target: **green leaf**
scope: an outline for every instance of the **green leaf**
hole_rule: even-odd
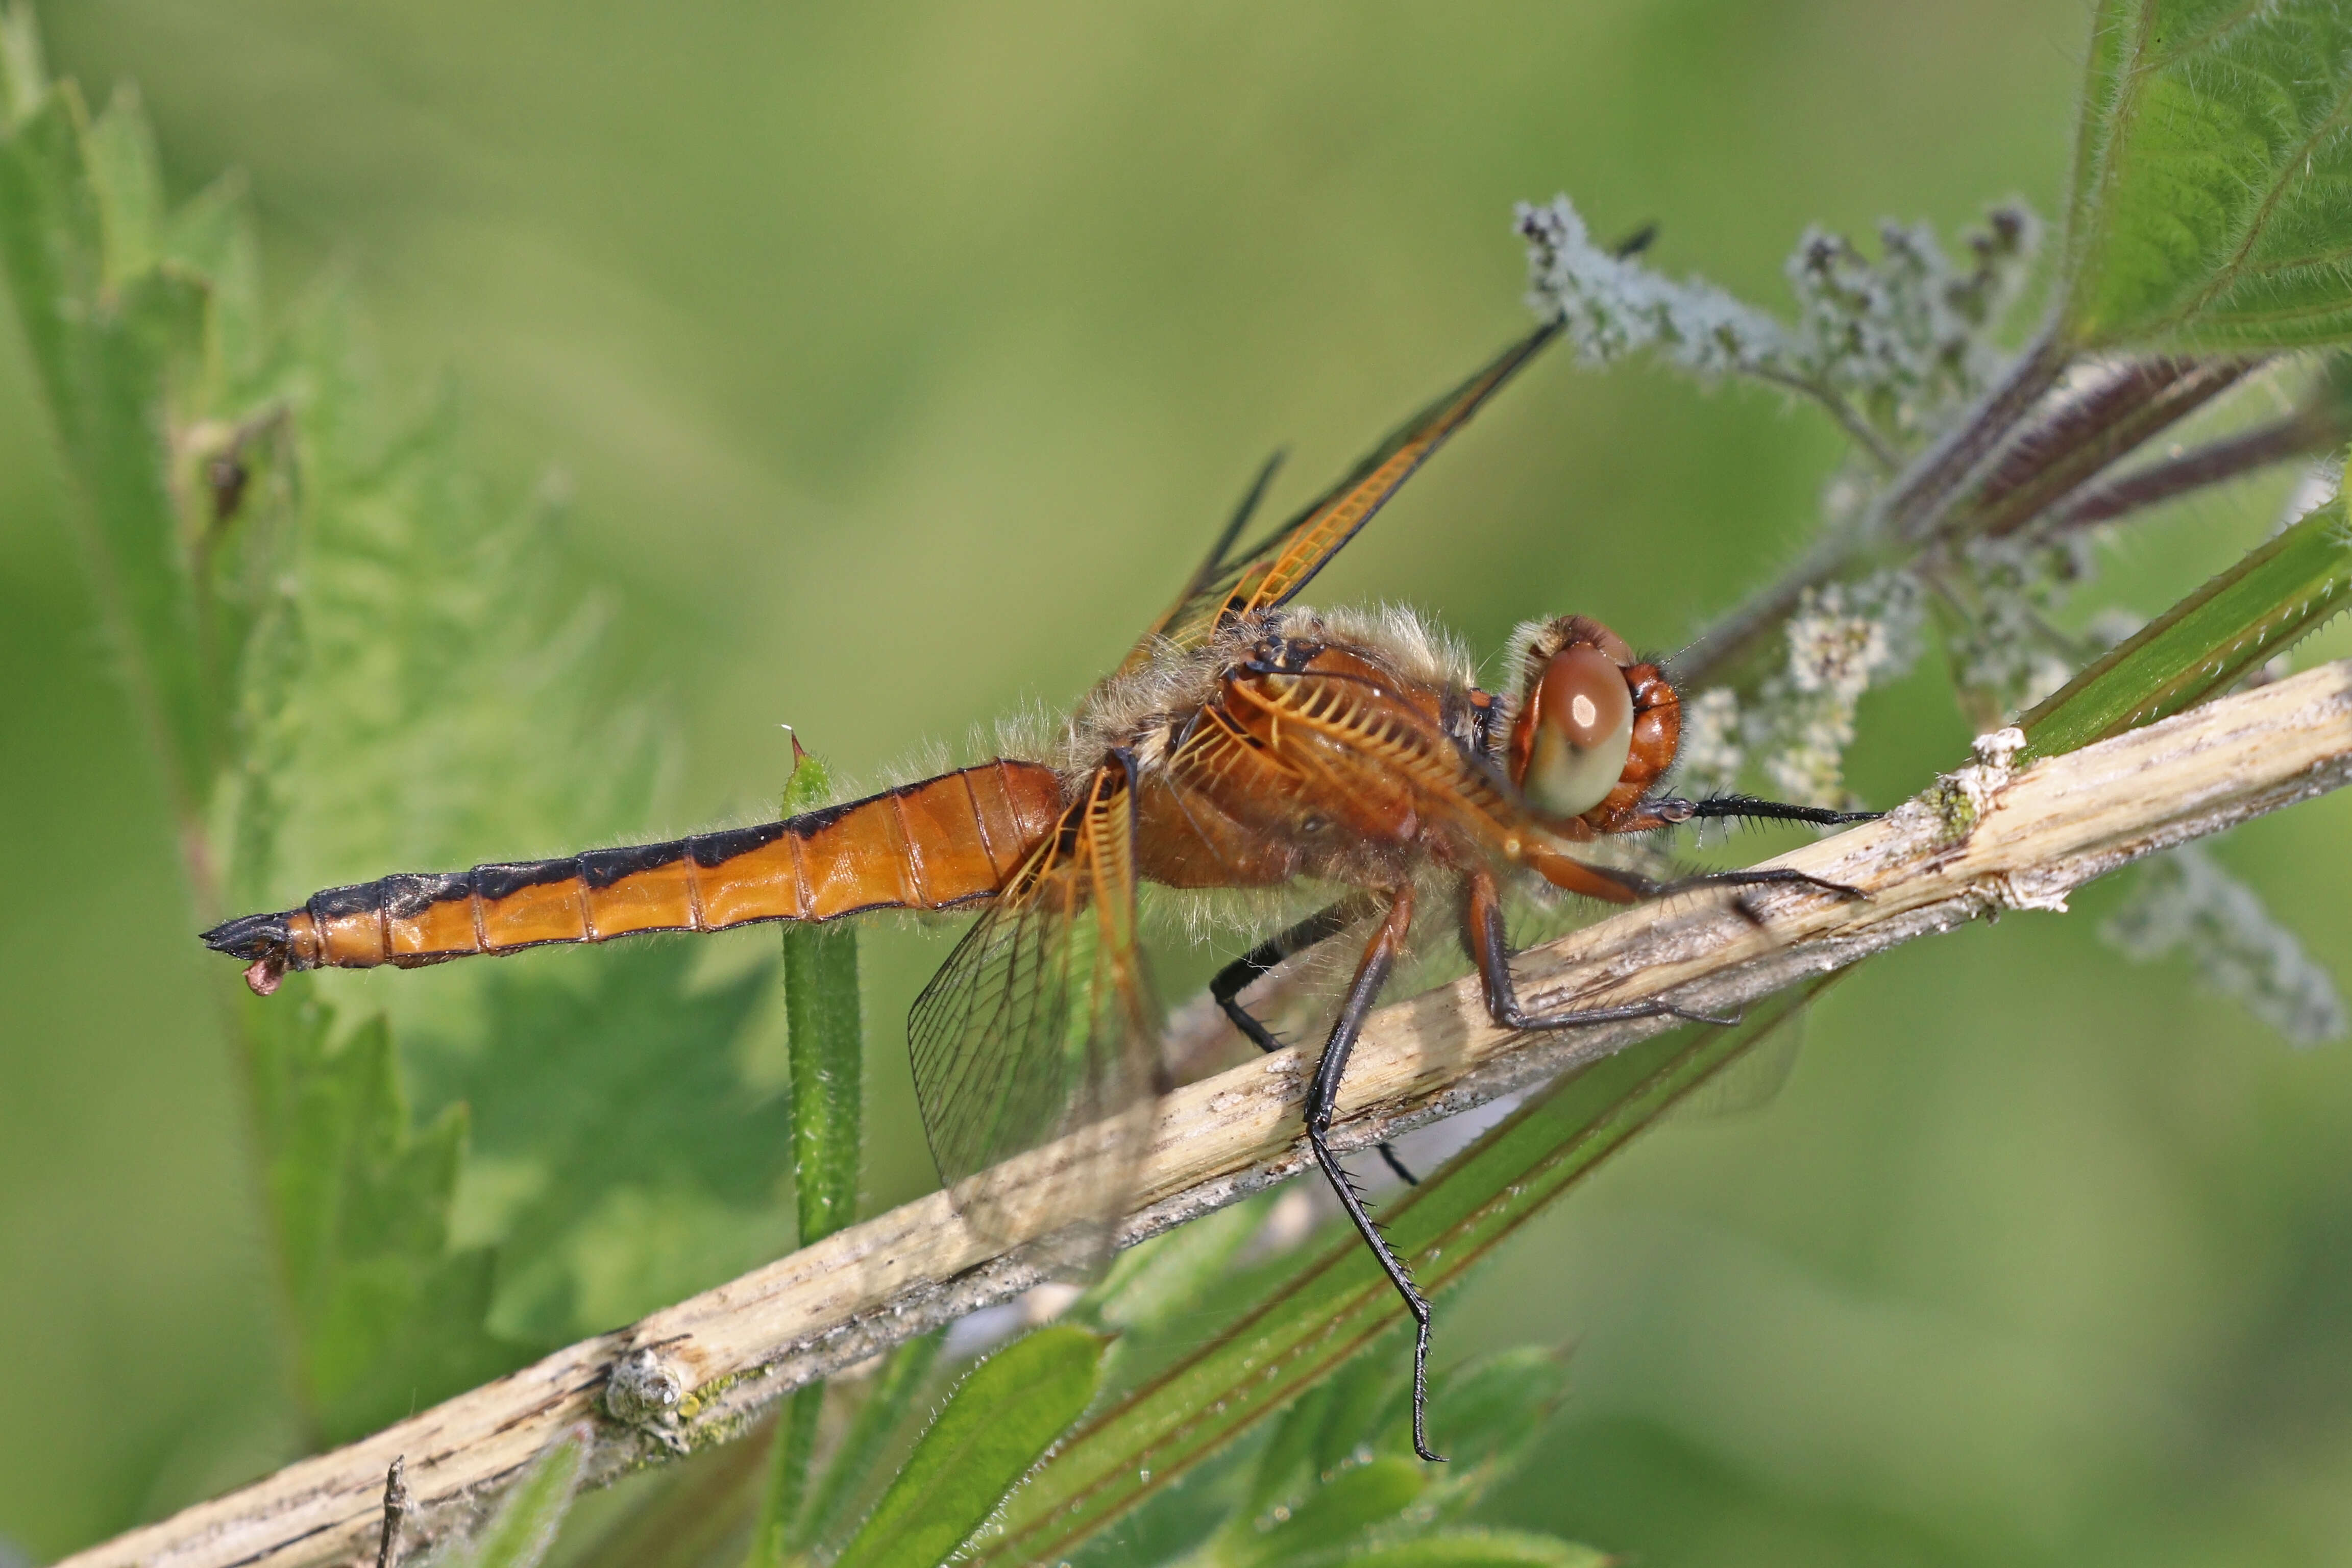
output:
[[[2070,206],[2062,331],[2078,346],[2260,351],[2339,342],[2352,337],[2352,12],[2336,0],[2103,0],[2095,20]]]
[[[153,266],[160,257],[165,220],[161,173],[153,136],[134,85],[120,84],[105,110],[88,131],[85,153],[89,179],[101,220],[103,282],[108,289],[120,290]]]
[[[282,395],[285,389],[258,384],[267,341],[261,312],[259,268],[247,184],[243,174],[233,171],[219,177],[172,215],[162,242],[164,259],[205,279],[212,289],[205,352],[208,402],[214,406],[236,411]]]
[[[8,130],[37,110],[48,89],[36,14],[29,0],[11,0],[0,13],[0,132]]]
[[[447,868],[642,828],[650,815],[659,753],[641,707],[614,698],[599,661],[601,616],[565,596],[552,495],[506,502],[489,493],[466,463],[460,405],[443,396],[424,416],[387,426],[352,312],[331,294],[313,302],[275,350],[265,384],[291,410],[300,462],[299,533],[279,572],[293,584],[281,647],[248,662],[247,723],[258,744],[283,748],[259,787],[268,829],[268,863],[237,869],[261,903],[278,908],[317,888],[395,868]],[[431,1019],[438,1035],[476,1020],[475,994],[490,967],[459,965],[438,985],[390,987],[386,1002],[405,1024]]]
[[[770,1462],[746,1562],[750,1568],[784,1568],[794,1550],[794,1531],[803,1501],[825,1396],[824,1384],[816,1381],[796,1389],[783,1401],[771,1442]]]
[[[1449,1431],[1449,1478],[1480,1468],[1492,1468],[1498,1475],[1515,1468],[1565,1397],[1569,1369],[1564,1352],[1538,1345],[1503,1350],[1460,1365],[1437,1381],[1433,1397],[1443,1402]],[[1409,1405],[1401,1404],[1394,1417],[1401,1437],[1408,1431]]]
[[[788,1539],[797,1552],[834,1541],[846,1530],[853,1508],[875,1478],[878,1464],[922,1390],[943,1342],[935,1332],[906,1342],[893,1352],[881,1373],[868,1381],[866,1396],[836,1451],[803,1520]]]
[[[1403,1359],[1381,1352],[1402,1342],[1394,1332],[1364,1348],[1333,1374],[1298,1397],[1278,1423],[1260,1458],[1247,1509],[1255,1515],[1299,1502],[1348,1461],[1370,1457],[1374,1438],[1384,1431],[1383,1415],[1393,1393],[1409,1389]]]
[[[572,1428],[530,1464],[509,1490],[490,1521],[453,1557],[464,1568],[536,1568],[550,1550],[576,1492],[593,1435],[585,1426]]]
[[[974,1561],[1013,1563],[1056,1560],[1281,1408],[1404,1318],[1401,1301],[1351,1230],[1284,1260],[1226,1332],[1091,1417],[1007,1506],[1003,1533],[976,1543]],[[1589,1067],[1499,1126],[1382,1216],[1385,1227],[1429,1294],[1440,1291],[1711,1076],[1789,1021],[1836,977],[1830,975],[1785,991],[1755,1005],[1736,1027],[1692,1026],[1664,1033]],[[1442,1452],[1453,1436],[1449,1408],[1441,1402],[1432,1411],[1433,1436]]]
[[[1070,1563],[1070,1568],[1130,1568],[1139,1563],[1184,1564],[1186,1568],[1213,1568],[1217,1559],[1213,1539],[1231,1524],[1237,1510],[1245,1510],[1248,1477],[1264,1427],[1232,1445],[1170,1487],[1159,1489],[1113,1528],[1097,1533],[1055,1562]]]
[[[1385,1544],[1353,1552],[1339,1559],[1351,1568],[1605,1568],[1615,1559],[1593,1548],[1549,1536],[1508,1531],[1460,1530],[1431,1533],[1410,1541]]]
[[[1257,1515],[1304,1495],[1316,1479],[1315,1453],[1333,1399],[1332,1379],[1304,1391],[1282,1415],[1259,1456],[1244,1511]]]
[[[1053,1443],[1086,1409],[1097,1386],[1104,1342],[1094,1334],[1071,1327],[1048,1327],[1020,1340],[980,1364],[954,1391],[866,1524],[836,1561],[836,1568],[929,1568],[944,1562],[986,1521]]]
[[[1227,1281],[1234,1257],[1261,1230],[1276,1194],[1269,1191],[1167,1232],[1120,1253],[1081,1310],[1091,1308],[1100,1321],[1122,1333],[1111,1352],[1117,1362],[1128,1363],[1139,1338],[1172,1326],[1171,1320],[1188,1317]]]
[[[471,1110],[474,1155],[468,1176],[467,1233],[498,1242],[497,1289],[488,1320],[494,1332],[524,1344],[551,1348],[701,1290],[782,1251],[789,1235],[778,1201],[790,1145],[789,1104],[782,1094],[755,1090],[742,1077],[740,1042],[771,980],[763,968],[703,990],[688,985],[696,951],[681,942],[609,946],[585,964],[494,970],[483,984],[479,1031],[463,1041],[438,1037],[415,1051],[420,1101],[442,1112],[462,1102]]]
[[[326,1440],[347,1440],[508,1370],[521,1358],[481,1331],[490,1285],[488,1253],[450,1249],[447,1219],[467,1133],[464,1108],[452,1106],[421,1130],[413,1125],[386,1026],[376,1017],[336,1041],[331,1014],[310,996],[247,1003],[265,1162],[284,1279],[301,1341],[299,1361],[310,1408]]]
[[[2229,687],[2254,667],[2284,651],[2352,602],[2352,522],[2340,492],[2097,660],[2019,721],[2030,742],[2020,761],[2064,752],[2183,710]]]
[[[1421,1496],[1430,1482],[1429,1468],[1418,1460],[1391,1455],[1345,1467],[1314,1488],[1300,1504],[1261,1529],[1254,1521],[1237,1519],[1226,1536],[1223,1556],[1237,1568],[1255,1568],[1344,1546],[1379,1525],[1397,1520]]]
[[[169,480],[170,444],[165,422],[173,378],[185,375],[202,337],[204,286],[185,275],[109,271],[110,226],[135,250],[153,192],[139,192],[141,159],[152,159],[133,106],[110,118],[103,133],[89,130],[79,94],[68,84],[54,90],[0,142],[0,262],[76,495],[74,511],[134,710],[159,758],[184,833],[196,830],[215,766],[222,694],[207,678],[196,591]]]

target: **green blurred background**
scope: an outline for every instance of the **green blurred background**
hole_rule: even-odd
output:
[[[859,777],[1026,700],[1071,700],[1164,601],[1261,457],[1291,443],[1290,500],[1526,324],[1510,203],[1569,190],[1603,233],[1659,222],[1657,262],[1780,303],[1780,262],[1808,221],[1866,232],[1883,215],[1955,227],[2009,194],[2054,209],[2088,17],[2078,0],[1730,5],[847,7],[86,0],[42,10],[56,72],[143,88],[176,197],[230,165],[250,172],[278,301],[330,272],[350,279],[396,386],[461,385],[480,467],[516,496],[555,472],[573,497],[556,567],[604,598],[629,679],[680,739],[661,837],[772,802],[789,765],[780,721]],[[2352,1059],[2341,1046],[2298,1054],[2173,969],[2134,969],[2095,941],[2107,888],[2068,916],[2021,915],[1882,960],[1819,1007],[1795,1081],[1767,1111],[1650,1139],[1444,1307],[1444,1349],[1574,1341],[1579,1387],[1538,1460],[1490,1512],[1661,1563],[2341,1562],[2352,1540]],[[215,1032],[158,786],[107,667],[14,328],[0,337],[0,796],[12,886],[0,931],[0,1531],[39,1559],[273,1468],[294,1439],[227,1050]],[[1838,443],[1810,413],[1637,369],[1597,376],[1558,356],[1538,366],[1317,585],[1321,599],[1409,598],[1491,651],[1517,618],[1573,608],[1669,647],[1776,566],[1803,536]],[[2341,883],[2352,803],[2337,798],[2237,833],[2221,851],[2337,974],[2352,976]],[[869,943],[875,1205],[927,1186],[898,1022],[938,938],[885,931]],[[2268,527],[2284,482],[2247,485],[2137,531],[2108,578],[2140,610],[2159,608]],[[1889,802],[1958,756],[1967,730],[1930,667],[1867,701],[1853,780]],[[564,849],[560,843],[477,845],[484,860]]]

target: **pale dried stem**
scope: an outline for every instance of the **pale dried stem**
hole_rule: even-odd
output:
[[[1866,900],[1790,889],[1754,898],[1747,919],[1718,896],[1690,896],[1630,910],[1519,957],[1520,994],[1532,1008],[1629,1000],[1668,991],[1685,1005],[1726,1011],[1918,936],[2010,910],[2060,910],[2074,888],[2143,855],[2324,793],[2352,778],[2352,661],[2237,695],[2013,775],[1989,765],[1963,769],[1888,818],[1796,851],[1783,862],[1869,892]],[[575,1421],[599,1421],[592,1480],[737,1433],[782,1394],[1038,1281],[1039,1272],[1005,1246],[973,1234],[937,1194],[849,1229],[621,1331],[584,1342],[367,1438],[68,1559],[75,1568],[363,1562],[377,1540],[386,1463],[408,1456],[414,1539],[468,1525],[500,1486]],[[1386,1007],[1369,1023],[1349,1069],[1340,1142],[1356,1147],[1548,1079],[1669,1026],[1653,1020],[1533,1037],[1496,1030],[1469,980]],[[1139,1209],[1123,1237],[1138,1241],[1285,1177],[1300,1168],[1298,1112],[1306,1064],[1285,1051],[1178,1091],[1163,1104]],[[598,1396],[616,1357],[652,1348],[687,1395],[659,1430],[604,1419]],[[1050,1148],[1025,1157],[1045,1180],[1062,1153]]]

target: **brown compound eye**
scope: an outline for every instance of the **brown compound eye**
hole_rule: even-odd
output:
[[[1622,780],[1630,753],[1634,717],[1631,692],[1619,664],[1595,646],[1581,645],[1564,649],[1551,658],[1528,698],[1533,723],[1523,775],[1517,781],[1530,804],[1546,816],[1563,818],[1580,816],[1598,805]]]

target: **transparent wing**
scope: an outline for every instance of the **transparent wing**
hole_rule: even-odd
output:
[[[1270,463],[1182,595],[1147,632],[1127,661],[1134,665],[1161,641],[1193,647],[1209,637],[1223,620],[1284,604],[1296,595],[1425,460],[1559,330],[1556,320],[1514,344],[1467,381],[1408,420],[1333,488],[1255,545],[1236,549],[1238,534],[1273,471]]]
[[[1106,1256],[1112,1228],[1131,1196],[1157,1100],[1159,1013],[1136,940],[1133,781],[1123,758],[1100,767],[1059,824],[966,935],[916,1002],[909,1021],[911,1059],[922,1118],[939,1171],[961,1213],[987,1237],[1007,1242],[1049,1237],[1045,1250],[1056,1262],[1086,1267]]]

